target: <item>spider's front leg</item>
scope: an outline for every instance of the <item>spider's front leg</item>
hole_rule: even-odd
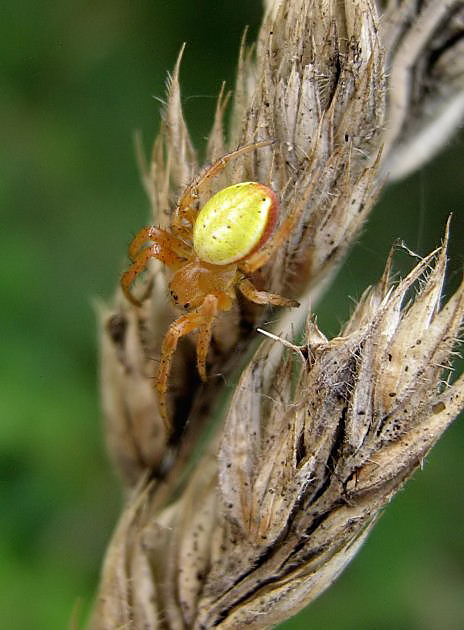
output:
[[[213,323],[218,311],[218,298],[213,295],[207,295],[201,305],[195,310],[178,318],[170,325],[162,343],[160,361],[155,387],[157,394],[160,412],[169,434],[172,426],[166,398],[169,377],[173,356],[180,338],[187,335],[195,330],[199,329],[197,341],[197,367],[202,380],[206,381],[206,358],[210,343]]]
[[[191,249],[182,241],[174,235],[160,228],[153,226],[146,226],[139,231],[134,238],[129,247],[128,254],[132,262],[129,268],[121,277],[120,284],[124,294],[129,301],[136,306],[141,306],[141,301],[136,298],[131,291],[131,286],[138,274],[145,270],[150,258],[156,258],[169,267],[175,269],[179,268],[191,254]],[[150,245],[146,244],[151,241]]]
[[[260,148],[272,145],[274,141],[268,140],[242,146],[237,149],[226,154],[220,158],[210,166],[203,170],[191,183],[185,190],[180,199],[173,215],[171,226],[173,232],[183,238],[191,236],[191,232],[197,213],[195,209],[199,195],[203,187],[226,167],[228,163],[239,156],[253,151]],[[190,223],[190,227],[186,226]]]
[[[244,279],[239,282],[238,287],[242,294],[251,301],[255,303],[264,305],[269,304],[275,306],[297,307],[300,305],[298,301],[281,296],[281,295],[258,290],[248,279]]]

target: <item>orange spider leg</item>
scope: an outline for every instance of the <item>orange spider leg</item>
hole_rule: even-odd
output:
[[[146,269],[149,259],[155,257],[167,266],[175,269],[185,264],[185,259],[191,254],[191,249],[176,237],[161,229],[151,226],[147,226],[139,231],[133,240],[129,248],[129,256],[133,262],[129,268],[122,276],[120,282],[121,287],[125,295],[130,302],[137,306],[141,306],[141,301],[134,297],[130,289],[132,284],[139,273]],[[153,241],[152,245],[143,248],[142,246],[148,240]]]
[[[197,351],[197,367],[200,377],[203,382],[207,381],[206,370],[206,359],[211,340],[213,323],[218,311],[218,299],[213,295],[207,295],[204,300],[200,308],[201,309],[206,320],[204,325],[200,328],[198,336],[196,349]]]
[[[299,302],[284,297],[280,295],[257,290],[255,286],[247,279],[244,279],[239,282],[238,287],[242,294],[251,301],[258,304],[270,304],[276,306],[284,306],[295,307],[299,306]]]
[[[195,221],[194,215],[192,211],[191,218],[188,218],[189,224],[182,223],[182,219],[178,224],[176,221],[175,214],[171,222],[170,228],[174,234],[178,237],[183,239],[187,241],[192,241],[192,228]]]
[[[180,338],[200,327],[200,332],[197,342],[197,365],[202,380],[206,380],[205,362],[211,336],[212,323],[217,312],[217,298],[213,295],[207,295],[199,308],[192,312],[181,316],[170,325],[162,343],[160,362],[155,388],[157,392],[160,413],[168,431],[172,428],[167,405],[166,394],[168,387],[168,380],[173,356]]]
[[[184,222],[185,220],[193,226],[196,214],[194,206],[199,194],[198,192],[201,187],[225,168],[230,161],[241,155],[269,145],[273,144],[274,140],[268,140],[246,145],[226,154],[201,172],[186,189],[179,201],[173,216],[172,224],[171,226],[174,232],[179,233],[186,229]]]
[[[160,249],[170,250],[182,257],[188,258],[192,250],[182,241],[179,238],[163,229],[150,225],[140,229],[135,236],[129,246],[128,255],[131,261],[134,261],[141,249],[149,240],[159,244]]]

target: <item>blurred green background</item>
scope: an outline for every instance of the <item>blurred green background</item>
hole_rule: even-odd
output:
[[[92,300],[110,298],[125,258],[125,249],[134,231],[146,221],[149,207],[140,183],[133,152],[133,130],[141,130],[149,148],[159,124],[159,104],[154,97],[163,97],[166,72],[172,68],[182,41],[188,43],[182,68],[184,106],[196,145],[203,148],[222,79],[232,86],[239,39],[247,23],[255,33],[261,14],[260,0],[158,0],[44,1],[3,0],[0,12],[1,141],[0,156],[1,247],[0,284],[0,627],[15,630],[49,630],[68,627],[71,611],[79,601],[83,620],[89,611],[103,553],[121,503],[120,489],[108,463],[103,444],[98,397],[96,329]],[[457,422],[429,457],[424,468],[390,506],[358,557],[335,585],[310,608],[283,626],[289,629],[462,630],[464,626],[464,425]],[[451,279],[455,281],[462,265],[462,236],[464,224],[463,137],[454,139],[443,154],[411,179],[386,191],[360,241],[319,310],[319,323],[325,332],[334,335],[366,285],[378,279],[390,244],[399,237],[423,254],[439,243],[446,217],[454,210]]]

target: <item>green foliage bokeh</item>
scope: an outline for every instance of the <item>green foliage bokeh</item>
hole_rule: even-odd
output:
[[[98,399],[96,329],[92,300],[110,298],[125,260],[125,251],[132,234],[147,220],[148,205],[139,180],[133,149],[133,131],[141,130],[148,149],[157,130],[167,71],[172,69],[181,43],[188,42],[181,73],[185,111],[197,146],[203,148],[222,79],[232,88],[239,41],[245,24],[255,34],[261,14],[261,2],[245,0],[178,0],[74,2],[3,0],[0,30],[2,144],[0,151],[1,256],[0,275],[0,626],[17,630],[49,630],[68,627],[72,609],[80,602],[82,620],[90,609],[101,559],[121,502],[120,491],[105,454]],[[462,472],[463,422],[455,424],[433,453],[424,469],[386,512],[362,552],[332,590],[284,628],[451,630],[464,628],[464,485]],[[399,237],[422,255],[439,243],[447,215],[454,210],[451,282],[461,271],[464,212],[463,141],[456,138],[442,155],[416,175],[386,193],[336,283],[319,307],[319,323],[326,333],[335,334],[362,290],[380,275],[388,248]]]

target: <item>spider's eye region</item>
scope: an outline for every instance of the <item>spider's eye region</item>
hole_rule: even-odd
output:
[[[211,197],[198,213],[193,230],[193,244],[195,252],[201,260],[214,265],[224,265],[231,264],[246,257],[258,249],[269,237],[274,229],[277,218],[278,206],[278,201],[274,192],[265,185],[255,182],[243,182],[223,189]]]

